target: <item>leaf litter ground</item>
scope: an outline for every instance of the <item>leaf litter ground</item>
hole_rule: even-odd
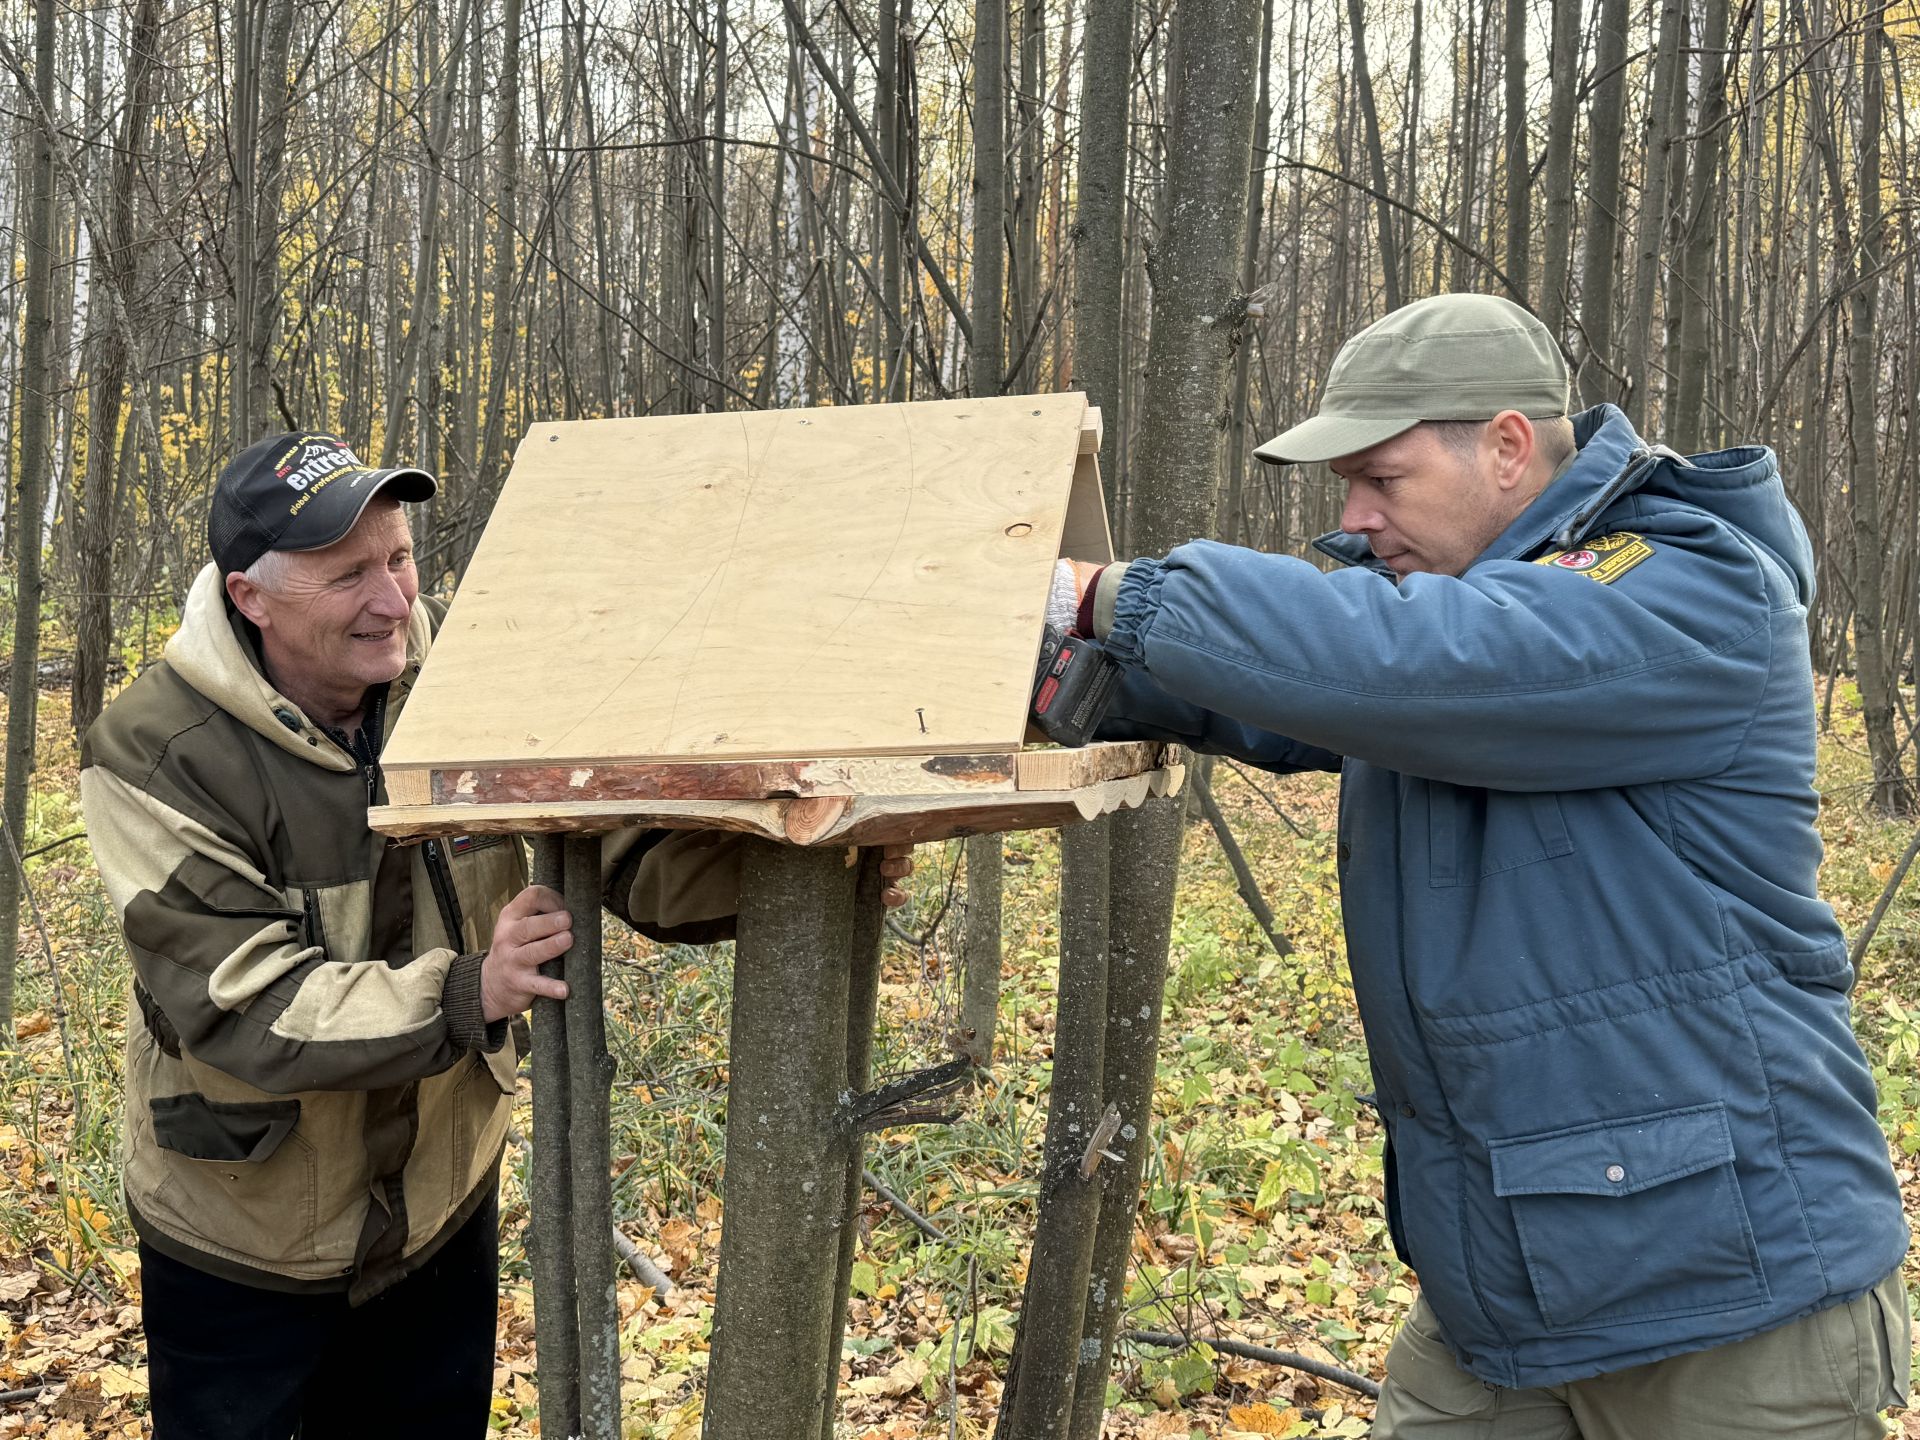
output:
[[[1392,1257],[1382,1210],[1379,1131],[1358,1096],[1371,1087],[1344,962],[1333,859],[1336,798],[1333,777],[1275,777],[1218,766],[1213,784],[1294,953],[1276,957],[1237,895],[1231,873],[1205,824],[1189,827],[1176,912],[1153,1149],[1135,1233],[1127,1326],[1300,1350],[1378,1378],[1390,1336],[1418,1284]],[[115,1180],[127,968],[81,829],[75,756],[61,694],[42,696],[39,755],[26,838],[34,903],[24,920],[16,1043],[0,1057],[0,1392],[0,1437],[149,1435],[137,1254]],[[1059,848],[1050,834],[1005,838],[1004,986],[995,1066],[955,1126],[883,1133],[869,1146],[869,1168],[947,1235],[931,1242],[881,1199],[866,1196],[839,1399],[841,1436],[861,1440],[990,1435],[1023,1282],[1052,1048]],[[628,1275],[620,1287],[625,1433],[635,1440],[696,1440],[721,1219],[729,952],[651,945],[608,925],[610,1043],[619,1066],[614,1109],[616,1223],[675,1283],[665,1300]],[[1114,1440],[1366,1433],[1371,1406],[1343,1389],[1195,1344],[1180,1350],[1129,1344],[1115,1367],[1106,1432]],[[965,902],[959,843],[922,849],[911,901],[888,936],[874,1066],[882,1074],[945,1059],[959,992],[955,958]],[[1894,905],[1863,968],[1855,1013],[1882,1087],[1882,1116],[1914,1215],[1920,1207],[1920,904]],[[1865,812],[1868,769],[1854,694],[1844,686],[1822,749],[1824,887],[1851,933],[1864,921],[1909,832]],[[502,1183],[503,1276],[492,1426],[500,1436],[537,1436],[534,1338],[525,1251],[528,1088],[524,1075]]]

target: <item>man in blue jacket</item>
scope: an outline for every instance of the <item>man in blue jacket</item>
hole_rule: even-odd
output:
[[[1127,672],[1106,736],[1166,738],[1276,770],[1340,769],[1343,780],[1338,861],[1350,963],[1387,1136],[1386,1202],[1392,1237],[1422,1293],[1391,1351],[1375,1436],[1478,1440],[1879,1437],[1881,1408],[1905,1401],[1911,1349],[1899,1267],[1909,1241],[1866,1062],[1849,1026],[1847,946],[1817,892],[1814,693],[1806,627],[1813,554],[1766,448],[1685,458],[1644,441],[1611,405],[1568,417],[1568,372],[1537,319],[1492,296],[1450,295],[1407,306],[1349,341],[1334,362],[1319,413],[1256,452],[1273,463],[1328,461],[1349,487],[1340,532],[1316,542],[1342,569],[1201,541],[1121,567],[1064,567],[1055,594]]]

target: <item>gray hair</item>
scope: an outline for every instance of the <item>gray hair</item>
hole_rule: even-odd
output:
[[[289,552],[269,549],[242,573],[244,579],[257,588],[265,591],[276,592],[283,588],[292,564]]]

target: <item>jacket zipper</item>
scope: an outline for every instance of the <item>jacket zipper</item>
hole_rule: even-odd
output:
[[[424,856],[428,875],[451,947],[458,952],[463,949],[462,918],[450,865],[443,847],[437,839],[428,839],[424,845]]]

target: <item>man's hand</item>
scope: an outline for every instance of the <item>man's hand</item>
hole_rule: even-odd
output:
[[[540,975],[538,967],[561,956],[572,945],[571,922],[564,898],[550,888],[535,885],[524,889],[500,911],[481,971],[481,999],[484,1019],[490,1024],[525,1011],[536,996],[563,1000],[569,991],[565,981]]]
[[[883,846],[880,867],[881,874],[886,883],[882,893],[883,904],[887,908],[897,908],[906,902],[907,894],[900,882],[911,876],[915,868],[910,845]]]

